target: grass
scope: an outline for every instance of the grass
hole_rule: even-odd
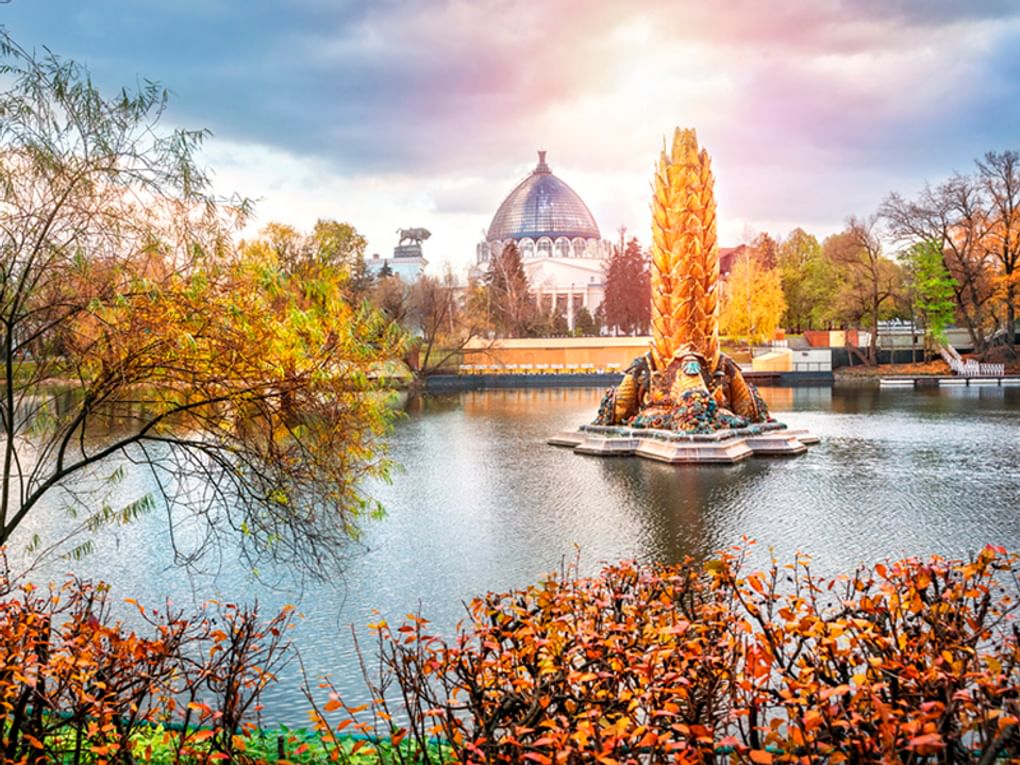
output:
[[[317,731],[305,728],[292,729],[281,724],[278,728],[260,729],[248,735],[235,737],[235,744],[244,761],[251,764],[288,762],[297,765],[311,765],[339,763],[349,765],[386,765],[416,761],[413,743],[404,740],[396,753],[389,741],[375,741],[363,736],[341,735],[336,737],[342,749],[334,756],[332,740],[327,743]],[[180,742],[180,729],[157,724],[140,727],[131,737],[133,758],[136,762],[157,765],[190,764],[208,761],[209,743],[188,743],[190,747],[201,752],[199,756],[178,758],[177,749]],[[46,742],[51,750],[64,753],[52,762],[74,765],[75,731],[66,727]],[[93,751],[87,737],[82,744],[78,765],[95,765],[110,758]],[[451,760],[448,748],[439,742],[429,744],[428,761],[434,763]]]

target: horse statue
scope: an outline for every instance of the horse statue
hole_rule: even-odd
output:
[[[399,247],[406,241],[419,245],[431,236],[431,232],[425,228],[419,227],[411,228],[400,228],[396,230],[400,238],[398,244]]]

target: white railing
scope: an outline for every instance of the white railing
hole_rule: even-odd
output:
[[[975,360],[959,360],[948,358],[946,360],[954,374],[965,377],[1001,377],[1005,375],[1004,364],[994,363],[981,363]]]

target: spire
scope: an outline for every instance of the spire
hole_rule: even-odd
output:
[[[539,161],[538,164],[533,172],[536,173],[551,174],[551,170],[546,162],[546,150],[538,150]]]

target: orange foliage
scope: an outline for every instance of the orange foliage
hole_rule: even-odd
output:
[[[1013,618],[1017,604],[1017,556],[989,547],[968,561],[914,559],[862,568],[850,576],[827,580],[813,575],[807,559],[755,573],[744,572],[744,548],[732,548],[700,567],[689,561],[677,566],[618,564],[591,578],[557,577],[521,591],[487,595],[471,603],[471,623],[449,640],[432,635],[427,621],[413,616],[399,628],[376,623],[382,675],[371,679],[373,720],[384,720],[385,737],[411,740],[423,754],[431,736],[449,740],[454,760],[466,763],[556,763],[847,762],[991,762],[997,754],[1019,759],[1020,650]],[[316,715],[326,737],[345,729],[377,734],[361,708],[347,708],[333,687],[329,702]],[[395,683],[405,708],[390,709],[386,690]],[[339,724],[329,724],[327,713],[344,712]]]
[[[0,701],[0,761],[8,763],[148,761],[152,753],[140,749],[132,737],[142,725],[153,723],[184,723],[179,731],[166,730],[166,739],[180,757],[231,760],[233,753],[245,746],[237,731],[250,732],[250,722],[244,722],[262,689],[271,681],[285,649],[284,634],[290,623],[290,608],[265,623],[259,619],[257,607],[213,606],[190,616],[173,610],[156,611],[134,604],[147,634],[139,634],[111,617],[107,587],[74,580],[43,590],[28,584],[16,589],[0,577]]]

